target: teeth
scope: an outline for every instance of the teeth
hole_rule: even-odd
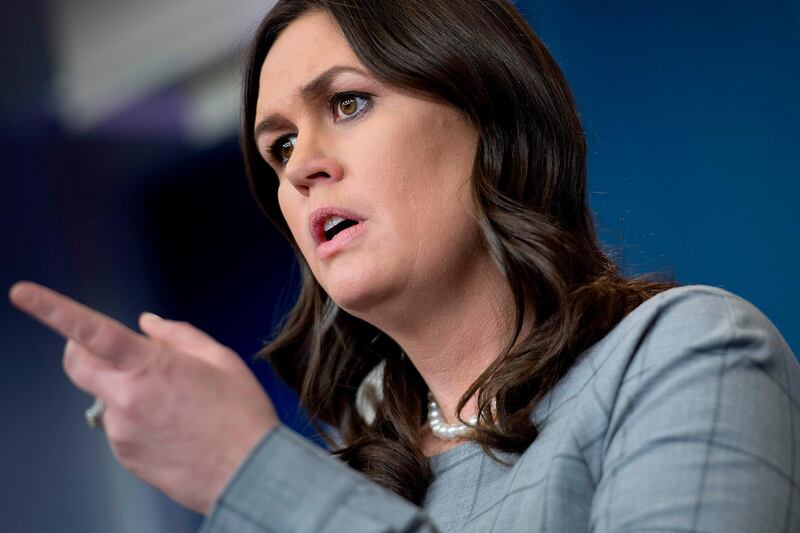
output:
[[[325,232],[329,231],[338,224],[344,221],[346,219],[338,216],[334,216],[325,221],[324,228],[323,228]]]

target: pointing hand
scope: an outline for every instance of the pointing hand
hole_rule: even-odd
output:
[[[188,323],[165,320],[149,313],[142,314],[139,322],[143,335],[130,330],[118,322],[45,287],[29,282],[19,282],[9,291],[12,303],[67,339],[63,357],[64,370],[77,387],[103,400],[107,406],[102,420],[113,452],[121,464],[136,476],[159,489],[178,502],[200,513],[208,513],[236,469],[265,434],[278,423],[274,407],[257,380],[238,355]]]

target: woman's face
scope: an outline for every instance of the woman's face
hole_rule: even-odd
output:
[[[256,141],[261,153],[277,174],[279,207],[298,246],[319,283],[339,306],[362,318],[378,306],[407,305],[408,298],[436,298],[436,291],[457,286],[482,255],[469,185],[478,142],[478,132],[454,108],[380,83],[369,73],[352,52],[340,29],[326,13],[314,12],[298,18],[285,29],[273,45],[263,64],[256,115]]]

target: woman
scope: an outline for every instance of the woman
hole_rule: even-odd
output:
[[[797,439],[800,367],[770,321],[743,300],[717,289],[622,278],[598,246],[586,198],[585,146],[567,84],[544,47],[508,2],[287,0],[279,2],[258,29],[245,78],[242,140],[249,178],[258,202],[297,249],[304,278],[301,295],[276,338],[263,351],[325,429],[340,461],[315,448],[279,424],[269,400],[236,355],[190,326],[143,314],[140,335],[47,289],[25,283],[12,288],[12,301],[69,338],[63,361],[71,380],[106,403],[102,421],[115,454],[127,469],[192,509],[209,514],[205,531],[793,531],[800,528]]]

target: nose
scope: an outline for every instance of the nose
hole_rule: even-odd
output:
[[[330,155],[330,151],[324,148],[327,144],[321,139],[317,137],[298,135],[290,158],[285,167],[285,176],[298,192],[306,196],[310,195],[311,188],[327,185],[341,180],[344,172],[341,163],[335,158]]]

